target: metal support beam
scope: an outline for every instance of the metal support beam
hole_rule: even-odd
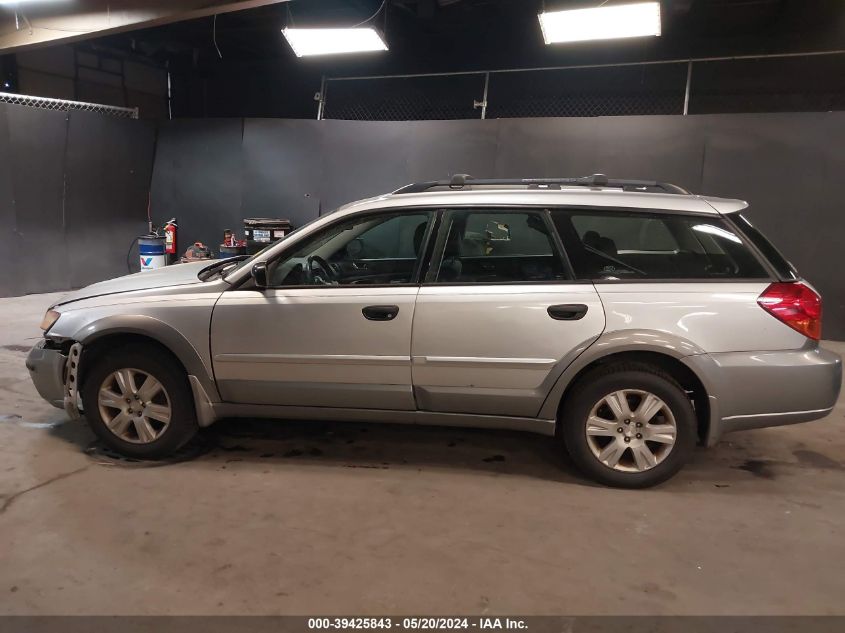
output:
[[[684,101],[683,112],[684,116],[688,115],[689,107],[691,84],[692,75],[693,67],[693,62],[689,61],[687,65],[687,70]]]
[[[348,76],[327,77],[327,81],[343,81],[369,79],[381,79],[447,76],[480,75],[486,72],[499,73],[520,73],[530,71],[541,71],[606,68],[647,66],[701,62],[793,58],[836,55],[845,54],[845,49],[801,52],[793,53],[755,54],[730,56],[691,58],[677,58],[662,60],[593,64],[516,68],[483,70],[405,74]]]
[[[473,103],[473,109],[481,109],[480,119],[486,119],[487,100],[489,81],[489,72],[484,72],[484,80],[483,97],[482,101],[474,100]]]
[[[173,119],[172,103],[172,80],[171,76],[169,59],[166,64],[167,72],[167,97],[168,119],[171,120]]]
[[[317,120],[322,120],[324,113],[324,106],[326,98],[326,77],[322,76],[321,80],[321,84],[320,91],[317,96],[318,104]]]
[[[42,46],[79,41],[108,34],[128,31],[284,2],[289,0],[177,0],[152,2],[141,0],[126,0],[121,3],[120,11],[113,10],[112,0],[92,0],[87,2],[45,3],[22,4],[12,13],[0,13],[0,53],[4,54]],[[29,28],[23,28],[25,22]]]
[[[483,98],[481,112],[481,120],[486,119],[486,115],[488,103],[488,93],[490,73],[485,71],[484,83]]]

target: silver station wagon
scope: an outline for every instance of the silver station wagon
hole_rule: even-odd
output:
[[[179,265],[102,282],[65,296],[43,319],[44,336],[26,360],[36,387],[44,398],[77,418],[82,412],[103,443],[132,457],[155,458],[172,452],[219,418],[238,417],[341,420],[516,429],[554,436],[588,477],[609,485],[634,488],[654,485],[674,475],[691,456],[696,444],[712,446],[725,432],[815,420],[831,412],[842,382],[840,357],[819,347],[822,299],[742,213],[747,206],[743,201],[697,196],[671,184],[592,177],[487,181],[460,174],[450,180],[412,184],[393,193],[350,204],[318,219],[250,258]]]

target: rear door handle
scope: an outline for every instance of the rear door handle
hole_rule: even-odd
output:
[[[362,310],[364,317],[373,321],[388,321],[394,319],[397,315],[399,311],[399,307],[395,305],[376,305],[364,307]]]
[[[588,306],[581,304],[560,304],[548,307],[547,311],[550,317],[556,320],[578,320],[584,317],[588,310]]]

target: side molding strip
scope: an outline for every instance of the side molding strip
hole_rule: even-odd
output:
[[[475,367],[482,366],[486,368],[522,368],[551,369],[556,363],[556,359],[534,358],[505,358],[483,357],[452,357],[430,356],[414,356],[412,360],[414,364],[434,366],[453,367]]]
[[[410,357],[406,356],[345,355],[316,355],[294,354],[216,354],[214,360],[218,362],[253,363],[287,363],[310,364],[323,364],[327,363],[349,365],[394,365],[402,363],[410,363]]]

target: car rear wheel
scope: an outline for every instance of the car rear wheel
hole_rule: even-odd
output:
[[[682,388],[669,374],[645,364],[627,363],[598,369],[579,380],[561,410],[560,427],[567,450],[578,468],[593,479],[606,485],[628,488],[644,488],[663,482],[676,474],[691,457],[696,441],[696,417],[691,402]]]
[[[87,369],[82,389],[82,397],[85,414],[93,431],[109,447],[129,457],[152,459],[163,457],[175,451],[193,437],[198,429],[190,389],[185,373],[165,352],[133,344],[116,350],[95,360],[93,366]]]

